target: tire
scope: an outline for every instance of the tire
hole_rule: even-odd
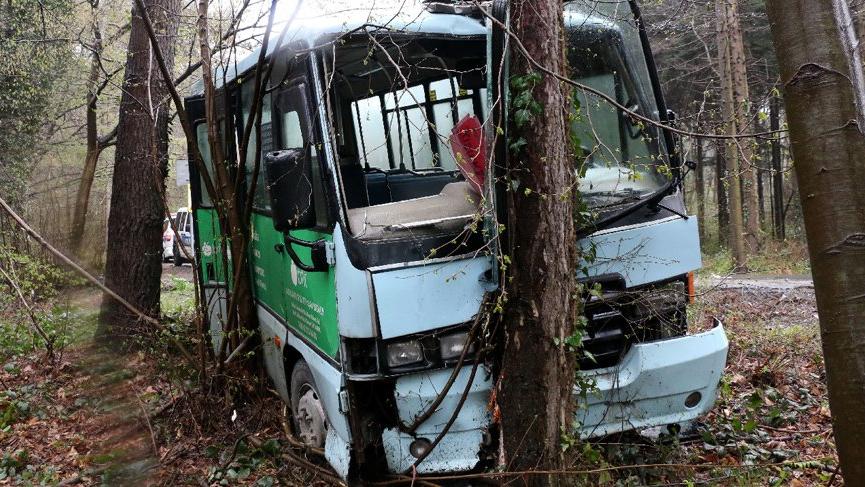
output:
[[[293,421],[296,434],[303,443],[312,447],[323,448],[325,443],[327,428],[327,421],[316,385],[310,368],[304,360],[300,359],[295,365],[291,373],[290,393]]]
[[[178,267],[183,265],[183,258],[180,249],[179,249],[177,244],[175,242],[173,249],[173,265]]]

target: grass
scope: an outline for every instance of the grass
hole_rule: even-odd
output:
[[[191,318],[194,313],[195,298],[194,297],[194,284],[184,279],[172,276],[170,281],[166,284],[164,284],[161,293],[161,306],[163,314],[181,321],[185,318]]]
[[[810,269],[807,248],[803,242],[789,240],[781,242],[767,239],[757,254],[749,255],[746,260],[747,272],[758,274],[785,275],[810,275]],[[732,254],[728,248],[703,248],[703,266],[700,273],[704,275],[724,275],[731,274],[734,268]]]

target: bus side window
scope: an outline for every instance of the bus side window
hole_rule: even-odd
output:
[[[326,202],[323,183],[321,165],[306,94],[307,85],[301,81],[278,93],[276,107],[276,118],[279,124],[278,132],[279,134],[278,149],[300,148],[305,150],[311,162],[311,173],[313,192],[313,206],[318,227],[326,227],[328,223]]]
[[[196,134],[197,144],[203,160],[204,166],[207,170],[211,181],[216,180],[213,171],[210,147],[208,139],[208,123],[201,122],[195,126]],[[204,182],[204,175],[199,175],[201,182],[201,201],[199,206],[204,207],[212,207],[211,199],[207,192],[206,186]],[[180,227],[178,230],[182,230]]]
[[[259,143],[254,125],[249,140],[249,145],[246,156],[245,168],[247,188],[252,188],[252,178],[254,170],[256,154],[260,153],[259,171],[255,187],[253,199],[253,208],[270,211],[270,203],[264,177],[264,155],[273,150],[273,138],[271,108],[271,95],[266,93],[262,99],[261,116],[261,132],[262,144]],[[248,82],[241,87],[241,108],[243,129],[245,129],[251,108],[252,98],[254,94],[254,83]]]

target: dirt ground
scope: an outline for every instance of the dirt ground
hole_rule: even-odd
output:
[[[265,391],[248,395],[259,400],[229,402],[192,387],[191,369],[177,366],[181,358],[158,350],[122,355],[104,353],[83,342],[69,347],[53,362],[38,352],[8,360],[0,370],[0,484],[59,485],[323,485],[328,482],[314,472],[303,471],[283,457],[286,446],[281,402]],[[695,330],[717,317],[723,321],[731,342],[728,364],[716,407],[692,429],[675,438],[648,439],[631,433],[597,441],[590,446],[601,453],[600,465],[636,465],[632,468],[586,481],[594,485],[812,485],[843,484],[835,472],[836,463],[825,386],[813,289],[806,278],[777,278],[773,277],[722,278],[702,277],[698,300],[689,313]],[[163,293],[176,300],[191,292],[191,266],[164,266]],[[99,305],[99,293],[78,289],[63,296],[68,306],[93,314]],[[309,460],[320,465],[320,459],[310,455]]]

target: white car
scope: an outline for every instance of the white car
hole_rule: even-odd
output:
[[[175,266],[179,266],[188,261],[187,254],[190,259],[194,259],[195,252],[193,226],[193,217],[191,212],[186,208],[180,208],[177,212],[175,219],[177,233],[180,238],[179,242],[175,238],[172,246],[173,260]]]

